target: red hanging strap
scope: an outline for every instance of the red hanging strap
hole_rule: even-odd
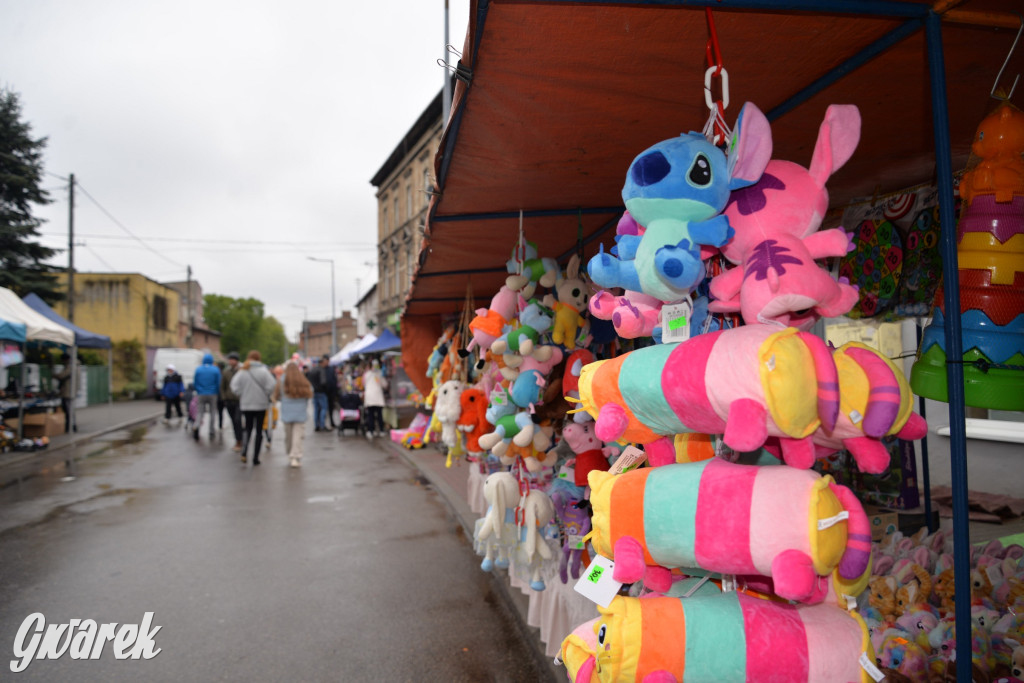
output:
[[[724,67],[713,14],[710,8],[705,8],[706,17],[708,25],[709,37],[706,46],[706,59],[709,66],[705,74],[705,100],[708,107],[715,114],[714,134],[716,144],[728,139],[729,132],[724,123],[724,111],[729,105],[728,74]],[[711,83],[713,76],[721,79],[720,89],[721,97],[716,100],[712,100]]]

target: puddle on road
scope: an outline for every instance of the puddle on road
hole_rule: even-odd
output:
[[[342,500],[348,496],[341,494],[337,495],[324,495],[314,496],[307,499],[307,503],[312,504],[334,503]]]

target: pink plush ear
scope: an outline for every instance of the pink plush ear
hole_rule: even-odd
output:
[[[645,450],[648,457],[648,462],[652,467],[656,467],[675,463],[676,456],[675,451],[674,440],[669,437],[663,437],[646,445]]]
[[[767,437],[767,413],[764,407],[752,399],[741,398],[732,402],[729,408],[728,419],[723,439],[726,445],[739,452],[751,452],[760,448],[764,443]]]
[[[765,116],[753,103],[748,102],[743,105],[735,126],[732,142],[728,151],[730,191],[755,184],[761,177],[770,159],[772,151],[772,142],[770,126]]]
[[[890,366],[874,352],[863,348],[853,347],[845,351],[866,373],[870,389],[862,425],[862,429],[867,436],[879,438],[886,434],[893,425],[899,413],[901,401],[900,387],[897,379]]]
[[[854,105],[830,105],[826,112],[825,118],[819,129],[819,133],[809,170],[811,177],[823,188],[829,177],[849,160],[859,142],[861,126],[861,119],[858,108]]]

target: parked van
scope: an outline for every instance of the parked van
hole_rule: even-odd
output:
[[[202,364],[202,359],[206,352],[201,350],[185,348],[158,348],[155,353],[153,361],[153,384],[155,392],[158,396],[162,388],[168,364],[173,364],[176,370],[181,376],[186,387],[193,382],[195,370]]]

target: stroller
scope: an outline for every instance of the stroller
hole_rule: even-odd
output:
[[[340,395],[338,401],[340,407],[339,414],[338,434],[343,435],[346,429],[353,429],[357,435],[364,433],[362,400],[359,394],[355,392],[348,392]]]
[[[184,426],[186,434],[193,436],[198,440],[198,421],[200,417],[198,413],[198,394],[195,392],[194,385],[189,384],[184,394],[183,400],[185,404],[187,417]]]

